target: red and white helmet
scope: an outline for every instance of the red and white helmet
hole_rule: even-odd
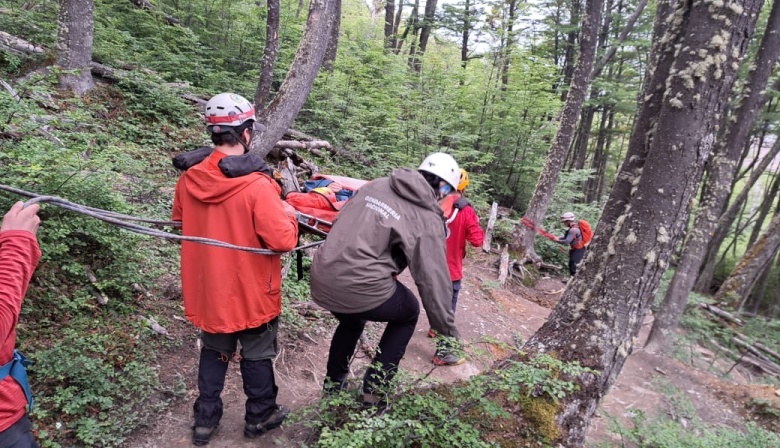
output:
[[[237,127],[249,120],[256,121],[255,110],[252,104],[245,98],[239,95],[232,93],[221,93],[211,98],[207,103],[205,107],[205,120],[210,130],[215,133],[227,132],[220,127]]]

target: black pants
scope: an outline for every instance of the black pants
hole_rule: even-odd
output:
[[[276,341],[278,318],[259,327],[227,335],[203,334],[204,346],[201,351],[198,378],[199,395],[194,404],[195,427],[217,427],[223,412],[223,404],[220,396],[223,389],[229,361],[233,357],[238,339],[242,342],[242,356],[240,363],[244,392],[247,397],[246,404],[245,421],[250,424],[262,423],[269,417],[276,407],[276,398],[278,390],[275,381],[272,361],[276,353]]]
[[[339,323],[332,340],[329,353],[326,382],[334,383],[339,386],[343,385],[349,372],[349,364],[367,321],[387,322],[386,328],[381,338],[376,356],[364,375],[363,391],[369,393],[381,390],[383,385],[391,381],[397,372],[398,365],[414,332],[420,312],[419,303],[417,299],[408,288],[396,280],[397,290],[386,302],[371,310],[355,314],[333,313]]]
[[[39,446],[34,439],[31,432],[32,425],[26,413],[22,418],[2,432],[0,432],[0,447],[5,448],[39,448]]]
[[[571,249],[569,253],[569,271],[571,276],[574,276],[576,273],[577,266],[582,260],[587,252],[587,248],[581,248],[579,249]]]
[[[453,312],[455,312],[459,294],[460,291],[462,286],[462,280],[452,281],[453,290],[452,301],[452,308]]]

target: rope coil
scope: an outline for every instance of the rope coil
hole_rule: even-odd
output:
[[[266,249],[234,245],[223,241],[209,238],[179,235],[127,221],[131,221],[161,226],[174,227],[181,227],[181,222],[175,221],[167,221],[147,219],[77,204],[56,196],[40,195],[12,187],[0,184],[0,189],[9,192],[30,198],[24,205],[25,207],[37,203],[48,203],[70,211],[94,218],[126,230],[149,236],[181,241],[185,241],[242,251],[263,255],[281,255],[289,252],[280,252]],[[324,240],[296,247],[291,252],[302,250],[323,244]],[[310,218],[306,215],[301,215]]]

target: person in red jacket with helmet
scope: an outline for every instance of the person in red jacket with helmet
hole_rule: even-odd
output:
[[[24,369],[24,360],[14,349],[16,342],[16,329],[23,300],[30,280],[41,255],[36,236],[40,220],[37,214],[39,206],[34,204],[24,208],[23,202],[16,202],[4,217],[0,229],[0,367],[4,376],[0,382],[0,447],[31,448],[39,447],[31,433],[31,423],[25,411],[31,399]]]
[[[247,397],[244,436],[253,438],[279,426],[290,411],[276,403],[277,390],[272,361],[276,355],[276,340],[281,309],[281,255],[263,255],[184,241],[181,248],[181,278],[186,318],[201,329],[202,350],[200,355],[198,381],[199,395],[194,404],[193,444],[206,445],[219,423],[223,409],[221,397],[229,360],[239,358],[244,390]],[[206,120],[215,148],[210,155],[182,175],[176,186],[172,218],[182,222],[182,235],[211,238],[237,245],[284,252],[294,249],[298,237],[295,210],[280,199],[281,188],[265,173],[253,172],[237,177],[227,177],[218,166],[222,159],[247,153],[253,131],[257,129],[254,107],[244,97],[231,93],[222,93],[209,100],[205,110]],[[240,340],[241,354],[235,353]]]
[[[463,260],[466,254],[466,242],[475,247],[482,246],[484,239],[484,233],[479,224],[479,218],[468,200],[464,197],[465,191],[470,182],[467,171],[460,168],[460,179],[457,191],[442,199],[441,204],[447,218],[449,233],[446,242],[447,263],[453,287],[452,304],[452,310],[455,312],[463,277]],[[427,333],[431,337],[437,336],[432,329]]]

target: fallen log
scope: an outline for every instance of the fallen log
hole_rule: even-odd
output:
[[[746,350],[756,358],[755,361],[762,365],[762,370],[768,370],[772,371],[776,374],[780,375],[780,366],[772,361],[764,355],[758,350],[750,344],[734,336],[733,340],[735,344],[742,348]]]
[[[4,49],[17,55],[42,54],[46,53],[46,49],[38,46],[18,37],[14,36],[3,31],[0,31],[0,48]]]
[[[704,309],[717,316],[723,319],[733,323],[739,326],[743,326],[745,322],[740,319],[716,306],[704,303],[700,303],[699,306]]]

